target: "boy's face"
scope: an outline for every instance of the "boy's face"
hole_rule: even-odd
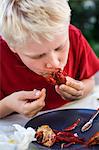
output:
[[[42,43],[40,44],[30,40],[30,38],[27,42],[27,43],[21,46],[17,47],[16,52],[19,56],[25,65],[31,70],[40,75],[44,75],[43,76],[47,74],[51,71],[52,71],[56,68],[61,68],[63,71],[64,66],[65,66],[67,61],[69,48],[69,39],[64,35],[57,35],[53,41],[49,41],[44,39],[42,39]]]

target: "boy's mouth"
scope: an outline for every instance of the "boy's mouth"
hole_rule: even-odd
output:
[[[57,71],[55,70],[59,70],[63,71],[64,67],[57,68],[53,68],[49,67],[51,68],[47,68],[42,71],[43,70],[38,70],[36,73],[44,77],[46,77],[53,74],[53,72]]]
[[[55,72],[57,70],[63,70],[60,68],[49,68],[44,72],[41,74],[43,75],[41,76],[46,77],[53,74],[53,72]]]
[[[62,70],[60,68],[56,68],[56,69],[45,77],[48,82],[53,85],[58,85],[67,83],[66,82],[66,77]]]

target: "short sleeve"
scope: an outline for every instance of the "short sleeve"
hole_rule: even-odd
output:
[[[79,65],[78,70],[79,80],[86,79],[90,77],[96,73],[98,70],[99,72],[99,57],[98,59],[94,52],[90,46],[87,41],[82,34],[82,32],[79,37],[79,63],[78,61]]]

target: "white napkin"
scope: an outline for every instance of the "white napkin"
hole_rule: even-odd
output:
[[[33,128],[29,127],[26,129],[18,124],[14,124],[12,128],[12,126],[8,128],[10,129],[8,131],[7,126],[5,128],[4,126],[2,132],[0,129],[0,149],[3,150],[27,150],[29,146],[29,145],[32,141],[36,141],[35,134],[35,130]],[[13,131],[12,133],[12,129],[14,129]]]

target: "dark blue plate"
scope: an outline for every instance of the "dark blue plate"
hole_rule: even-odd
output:
[[[98,131],[99,131],[99,117],[95,117],[97,118],[95,119],[92,127],[87,131],[83,133],[81,132],[81,128],[90,118],[96,111],[97,110],[85,109],[67,109],[63,110],[59,110],[46,113],[38,116],[30,120],[25,126],[27,129],[27,127],[31,127],[35,129],[37,129],[39,126],[47,124],[48,125],[53,129],[60,130],[61,130],[69,126],[79,118],[81,119],[80,123],[79,124],[73,132],[78,134],[80,137],[85,139],[86,140],[87,140],[94,134]],[[33,142],[33,148],[36,150],[58,150],[60,149],[60,145],[59,143],[55,144],[50,148],[48,148],[37,143],[38,142]],[[82,145],[78,144],[74,144],[67,148],[67,149],[72,150],[99,150],[99,145],[96,145],[89,148],[86,148]]]

